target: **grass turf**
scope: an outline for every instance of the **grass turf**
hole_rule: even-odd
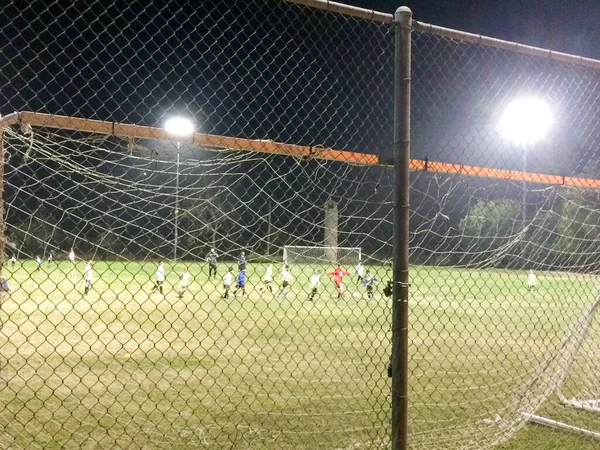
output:
[[[0,447],[57,449],[62,448],[267,448],[296,449],[385,448],[388,434],[390,381],[386,373],[390,344],[390,302],[378,292],[372,301],[348,295],[338,302],[330,279],[323,275],[324,288],[315,302],[308,302],[310,266],[294,266],[293,293],[284,299],[257,292],[264,266],[250,264],[247,296],[222,300],[220,281],[227,265],[221,263],[219,279],[207,280],[207,264],[188,265],[194,280],[181,300],[173,289],[185,264],[168,265],[164,296],[151,292],[156,264],[147,263],[96,262],[94,268],[96,281],[88,298],[81,296],[83,263],[44,264],[42,271],[36,272],[33,261],[7,268],[13,294],[2,303],[0,342]],[[540,287],[531,294],[524,286],[525,273],[421,267],[411,271],[411,433],[414,448],[457,448],[459,443],[478,436],[463,436],[462,424],[469,423],[487,433],[480,419],[491,411],[502,411],[526,375],[543,361],[545,349],[556,342],[596,293],[594,278],[554,273],[540,278]],[[513,449],[595,448],[595,442],[567,433],[529,424],[502,448]],[[543,407],[555,420],[565,416],[550,399]],[[346,277],[348,292],[362,292],[351,277]],[[593,416],[582,419],[590,428],[599,423]],[[377,268],[379,279],[388,279],[385,268]]]

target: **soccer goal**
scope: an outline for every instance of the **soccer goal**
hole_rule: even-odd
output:
[[[575,410],[581,410],[596,414],[600,413],[600,383],[597,378],[600,371],[600,362],[598,356],[598,339],[600,335],[600,324],[598,318],[598,310],[600,306],[600,296],[598,296],[566,333],[562,341],[541,366],[526,386],[528,394],[539,390],[546,400],[553,392],[566,411],[565,415],[573,424],[540,415],[527,412],[523,414],[523,418],[530,422],[580,434],[600,441],[600,431],[587,428],[580,425],[581,422],[575,414]]]
[[[286,264],[294,264],[303,263],[308,264],[312,263],[321,264],[333,264],[356,265],[362,258],[361,247],[336,247],[314,246],[283,246],[283,262]]]

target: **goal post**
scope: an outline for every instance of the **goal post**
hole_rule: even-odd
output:
[[[314,246],[283,246],[283,262],[286,264],[323,264],[334,265],[338,264],[347,265],[355,265],[362,260],[362,251],[360,247],[336,247]]]
[[[525,421],[578,433],[600,440],[600,432],[539,415],[535,413],[538,407],[553,394],[557,397],[560,403],[565,408],[581,409],[592,413],[600,413],[600,383],[596,380],[600,369],[600,365],[597,361],[598,319],[597,315],[600,304],[600,295],[597,295],[593,303],[583,310],[581,315],[566,331],[562,339],[533,374],[520,390],[522,394],[518,397],[517,408],[523,411],[522,417]]]

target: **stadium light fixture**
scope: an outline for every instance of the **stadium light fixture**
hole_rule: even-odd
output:
[[[505,137],[518,146],[528,147],[543,139],[549,131],[552,124],[552,116],[550,108],[546,102],[541,99],[533,97],[523,97],[514,100],[508,104],[501,118],[500,124]]]
[[[544,100],[534,97],[521,97],[514,100],[508,104],[501,118],[500,126],[505,137],[515,145],[522,148],[522,171],[527,173],[527,155],[528,149],[546,136],[549,131],[552,124],[552,114],[549,106]],[[527,215],[527,183],[524,177],[522,183],[521,217],[524,233],[522,250],[525,251],[525,238],[528,226]]]
[[[194,123],[191,120],[181,116],[177,116],[168,119],[165,123],[164,128],[166,132],[176,138],[184,138],[193,135],[195,131]],[[174,209],[174,230],[173,253],[173,257],[174,261],[177,261],[178,251],[178,245],[179,235],[178,230],[179,204],[179,197],[180,149],[181,143],[178,139],[177,144],[176,175],[175,202]]]
[[[175,137],[186,137],[191,135],[194,133],[195,129],[193,122],[185,117],[177,116],[168,119],[165,123],[164,128],[167,133]]]

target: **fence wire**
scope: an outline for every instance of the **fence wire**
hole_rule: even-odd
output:
[[[428,161],[426,170],[414,171],[411,186],[411,402],[410,415],[412,448],[529,448],[534,449],[595,448],[600,428],[598,413],[597,369],[599,262],[597,249],[600,227],[600,199],[598,190],[545,181],[552,175],[598,180],[597,149],[600,136],[598,99],[600,71],[425,32],[418,25],[413,33],[412,138],[412,159]],[[457,164],[452,170],[436,171],[436,162]],[[542,420],[563,430],[533,424]]]
[[[99,1],[37,1],[26,4],[11,3],[0,8],[0,98],[4,219],[0,309],[0,447],[14,449],[183,448],[379,449],[390,448],[391,267],[393,256],[393,157],[394,26],[274,0],[108,3]],[[598,338],[600,208],[599,105],[600,70],[462,40],[416,24],[412,36],[411,147],[409,441],[412,449],[593,449],[600,435]],[[191,137],[163,130],[170,117],[189,119],[197,134]]]
[[[329,148],[383,155],[391,145],[393,74],[393,29],[389,26],[274,1],[176,1],[165,5],[140,1],[112,5],[99,1],[10,3],[1,7],[0,106],[2,115],[25,111],[64,116],[63,126],[31,123],[3,127],[5,235],[4,291],[0,316],[0,448],[188,448],[348,448],[359,444],[375,448],[387,445],[389,425],[390,304],[382,291],[390,277],[393,173],[387,168],[318,158],[320,149]],[[160,128],[174,115],[190,119],[198,133],[257,140],[262,151],[274,142],[307,146],[315,156],[303,157],[194,144],[188,137],[168,140],[121,136],[67,120],[72,117]],[[299,247],[311,249],[297,253],[284,263],[283,252]]]

